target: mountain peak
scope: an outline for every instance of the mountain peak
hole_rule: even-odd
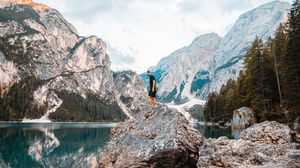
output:
[[[272,6],[291,6],[291,4],[287,2],[279,1],[281,0],[275,0],[261,5],[257,8]]]
[[[279,9],[279,11],[283,10],[287,10],[291,8],[291,4],[287,2],[284,2],[276,0],[277,1],[272,1],[261,5],[241,15],[241,17],[245,17],[245,16],[257,13],[265,14],[268,11],[273,11],[277,12]]]
[[[161,59],[157,65],[151,69],[158,78],[159,85],[160,89],[157,94],[158,94],[161,101],[178,103],[181,103],[182,98],[185,102],[185,97],[190,98],[190,94],[195,94],[200,98],[206,99],[208,94],[214,91],[218,91],[222,84],[226,83],[229,78],[236,79],[239,73],[243,68],[243,59],[246,52],[252,42],[257,36],[266,39],[270,36],[272,36],[277,27],[281,22],[285,21],[291,6],[288,2],[272,1],[257,7],[241,15],[230,30],[223,38],[219,37],[217,33],[209,33],[196,37],[191,44],[175,51],[168,56]]]
[[[43,4],[34,2],[31,0],[1,0],[0,5],[1,6],[6,6],[12,4],[21,4],[30,6],[35,9],[39,11],[43,11],[49,9],[49,7]]]
[[[205,42],[216,39],[219,40],[222,38],[216,33],[214,32],[211,33],[203,34],[194,38],[193,43],[192,41],[191,45],[201,42],[199,43],[204,42]]]

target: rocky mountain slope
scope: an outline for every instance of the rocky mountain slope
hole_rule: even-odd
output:
[[[220,87],[225,84],[227,80],[231,78],[236,79],[243,67],[243,59],[247,50],[256,36],[266,39],[270,36],[272,36],[279,23],[285,21],[289,10],[291,6],[289,3],[277,1],[274,1],[258,7],[241,15],[228,33],[222,38],[214,33],[203,35],[196,38],[190,46],[182,48],[172,53],[168,56],[160,60],[158,64],[150,69],[158,79],[159,85],[159,89],[158,94],[161,100],[165,102],[174,102],[180,103],[188,100],[190,94],[195,95],[199,98],[206,99],[209,93],[215,91],[219,91]],[[144,74],[140,74],[145,79],[146,79]]]
[[[208,94],[214,91],[219,91],[222,85],[226,83],[229,78],[236,79],[243,68],[243,59],[247,51],[250,47],[256,36],[266,40],[271,36],[273,36],[275,31],[280,23],[286,21],[288,15],[289,9],[292,7],[289,3],[277,1],[275,1],[262,5],[257,8],[245,13],[240,16],[230,31],[225,35],[220,44],[218,48],[214,53],[209,67],[210,77],[211,82],[203,87],[197,94],[197,95],[204,99]]]
[[[114,83],[113,74],[110,68],[111,64],[110,58],[106,53],[106,44],[100,39],[94,36],[86,37],[79,36],[75,28],[63,18],[63,16],[56,10],[43,5],[35,3],[30,0],[5,0],[0,2],[0,89],[1,93],[0,104],[0,120],[17,120],[38,118],[45,119],[50,118],[56,121],[87,121],[120,120],[128,117],[125,114],[126,110],[119,99]]]
[[[172,53],[168,56],[160,60],[156,67],[152,67],[149,69],[155,76],[159,85],[158,94],[161,101],[168,102],[174,101],[178,103],[185,101],[181,98],[189,97],[191,90],[196,90],[196,86],[192,85],[193,81],[195,75],[201,73],[208,73],[207,69],[208,69],[209,60],[211,56],[213,51],[216,50],[221,38],[215,33],[208,34],[202,35],[194,39],[192,43],[188,46],[186,46]],[[146,74],[142,74],[143,79],[147,79]]]
[[[132,71],[128,70],[129,71],[114,72],[114,75],[113,73],[115,87],[117,91],[119,100],[122,102],[118,104],[124,104],[126,109],[130,115],[130,117],[134,117],[139,112],[146,108],[148,103],[147,96],[148,95],[145,83],[144,82],[140,77],[139,75]]]

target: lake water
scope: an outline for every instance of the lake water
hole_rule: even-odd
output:
[[[99,158],[98,154],[109,139],[110,131],[115,124],[116,123],[50,123],[46,124],[30,123],[14,123],[0,122],[0,167],[24,168],[53,167],[57,168],[60,167],[93,167]],[[231,139],[237,136],[229,129],[224,129],[214,126],[209,126],[197,125],[196,127],[206,138],[211,137],[227,136]]]

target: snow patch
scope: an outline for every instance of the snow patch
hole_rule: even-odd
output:
[[[178,105],[174,104],[174,101],[170,103],[165,104],[170,108],[174,108],[175,109],[184,115],[186,118],[191,124],[192,125],[194,125],[199,122],[195,119],[191,117],[190,113],[186,111],[188,109],[194,106],[195,105],[203,105],[207,102],[203,100],[201,100],[196,98],[191,95],[188,96],[189,100],[189,101],[183,104]]]

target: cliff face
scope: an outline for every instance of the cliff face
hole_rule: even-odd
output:
[[[147,90],[146,84],[144,82],[139,76],[139,75],[134,72],[130,71],[123,71],[121,72],[114,72],[114,75],[113,73],[115,87],[118,93],[118,97],[120,102],[120,104],[124,104],[125,111],[132,117],[136,116],[139,112],[146,108],[148,103],[147,96],[148,95]]]
[[[244,69],[244,57],[247,51],[256,37],[262,38],[263,40],[267,40],[271,36],[273,36],[275,31],[280,23],[287,20],[288,13],[291,7],[290,3],[277,1],[273,1],[268,3],[264,4],[241,15],[230,30],[222,39],[216,51],[215,51],[209,64],[210,80],[206,85],[197,92],[197,96],[201,98],[206,98],[208,94],[215,91],[219,91],[222,85],[226,83],[229,79],[236,79],[238,76],[240,71]]]
[[[166,57],[161,59],[155,67],[151,67],[150,70],[156,78],[159,86],[158,94],[161,101],[166,102],[170,102],[181,103],[185,101],[190,97],[190,93],[196,91],[203,86],[193,79],[197,74],[202,73],[206,73],[206,75],[209,75],[208,69],[209,61],[211,58],[214,50],[216,50],[218,46],[221,39],[216,33],[210,33],[196,37],[190,45],[183,47],[175,51]],[[149,80],[144,72],[141,76],[142,76],[145,81]]]
[[[0,110],[5,112],[0,115],[0,120],[18,120],[24,118],[41,118],[46,119],[49,117],[55,120],[83,120],[87,121],[110,120],[120,120],[126,118],[118,103],[113,79],[113,75],[110,67],[111,63],[109,57],[106,53],[106,45],[102,40],[94,36],[88,37],[80,37],[74,27],[64,19],[62,15],[56,10],[31,1],[7,0],[0,2],[0,76],[1,92],[2,96]]]

